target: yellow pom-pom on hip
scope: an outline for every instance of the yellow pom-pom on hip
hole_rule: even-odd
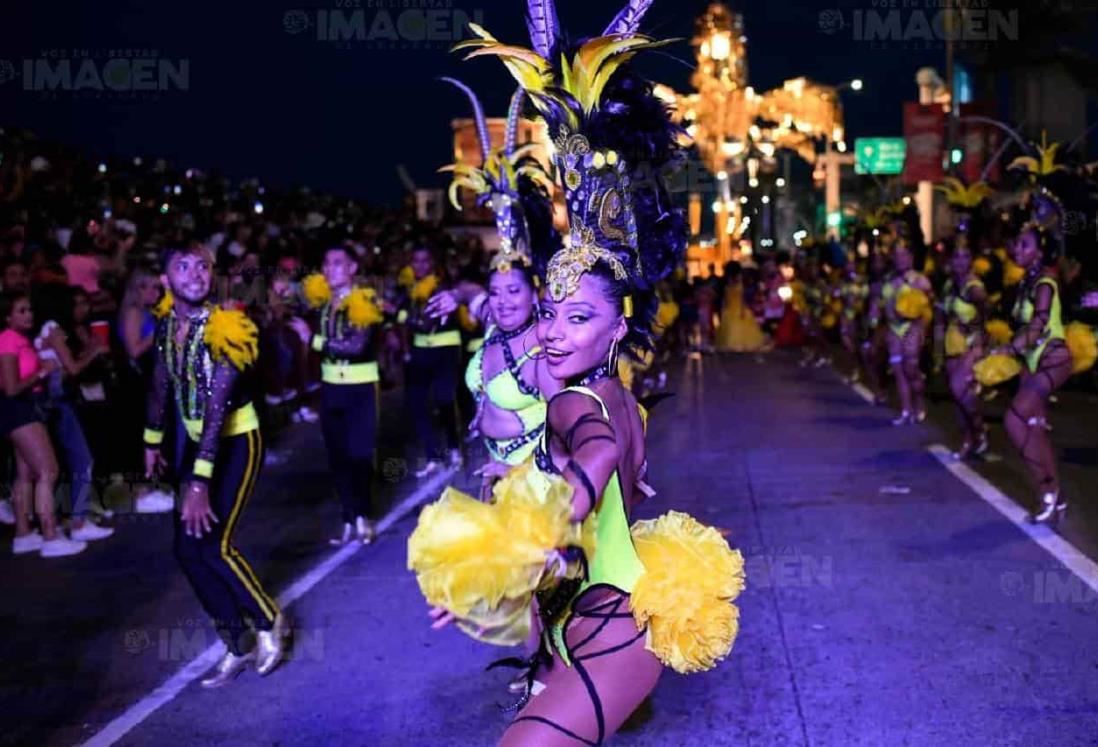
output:
[[[988,335],[991,344],[998,346],[1007,344],[1011,341],[1013,334],[1009,324],[1005,321],[1001,319],[991,319],[985,323],[985,329]]]
[[[951,324],[947,327],[945,339],[945,352],[948,357],[963,356],[968,350],[968,346],[967,341],[964,335],[956,324]]]
[[[648,625],[646,645],[664,664],[681,673],[704,671],[711,668],[731,651],[738,631],[738,609],[733,603],[745,585],[743,559],[714,528],[704,526],[687,514],[672,511],[654,520],[636,522],[631,529],[634,545],[645,570],[630,595],[630,607],[639,626]]]
[[[314,273],[305,277],[302,282],[302,286],[303,294],[308,305],[312,308],[320,308],[331,300],[331,290],[323,274],[319,273]]]
[[[903,318],[912,320],[919,319],[925,319],[933,313],[926,293],[920,289],[904,285],[897,294],[895,305],[896,311]]]
[[[974,375],[979,383],[984,386],[995,386],[1008,380],[1019,374],[1021,370],[1021,365],[1013,356],[998,354],[994,354],[986,357],[975,364],[973,368]]]
[[[1065,341],[1072,357],[1072,374],[1078,374],[1090,369],[1098,358],[1098,342],[1095,337],[1095,330],[1082,322],[1072,322],[1065,327]]]
[[[209,347],[215,360],[227,361],[240,371],[254,364],[258,357],[258,328],[242,311],[213,308],[206,325],[204,336],[204,340]]]

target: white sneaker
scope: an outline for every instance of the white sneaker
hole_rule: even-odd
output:
[[[338,547],[346,545],[351,541],[354,534],[354,527],[349,523],[344,523],[341,537],[329,539],[329,544]]]
[[[109,537],[114,534],[114,529],[97,525],[90,521],[86,521],[81,527],[71,530],[70,534],[71,540],[84,542],[102,539]]]
[[[135,512],[144,514],[168,512],[174,510],[174,497],[162,491],[156,490],[139,497],[135,502]]]
[[[370,521],[364,517],[356,517],[355,527],[357,539],[367,545],[372,544],[376,539],[377,535],[376,526]]]
[[[66,538],[61,534],[57,538],[42,542],[40,553],[41,557],[59,557],[77,554],[85,550],[87,546],[85,542],[76,541]]]
[[[0,500],[0,524],[13,525],[15,522],[15,517],[12,503],[8,500]]]
[[[319,418],[318,414],[308,406],[301,406],[296,412],[297,417],[303,422],[312,423],[316,422]]]
[[[24,554],[41,550],[43,543],[43,537],[37,532],[33,532],[26,535],[14,537],[12,548],[13,554]]]

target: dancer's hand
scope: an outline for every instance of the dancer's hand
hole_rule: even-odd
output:
[[[434,621],[430,628],[433,630],[441,630],[454,622],[456,618],[454,614],[441,607],[432,607],[429,611],[429,615]]]
[[[458,306],[456,295],[453,291],[441,291],[432,296],[425,306],[424,313],[431,318],[438,318],[446,316],[456,311]]]
[[[511,466],[505,463],[494,460],[490,460],[474,472],[474,476],[480,476],[492,480],[501,478],[507,475],[512,468]]]
[[[182,519],[187,535],[197,538],[212,532],[212,525],[219,521],[210,506],[207,485],[199,481],[193,481],[188,484],[182,508]]]
[[[145,477],[148,479],[156,479],[163,473],[166,467],[166,462],[159,448],[146,447],[145,452]]]

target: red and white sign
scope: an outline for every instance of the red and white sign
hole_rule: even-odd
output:
[[[942,170],[945,128],[945,113],[941,104],[922,104],[915,102],[904,102],[904,136],[906,140],[906,154],[903,173],[904,184],[912,184],[922,181],[938,182],[944,174]]]

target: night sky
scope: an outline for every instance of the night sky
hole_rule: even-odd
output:
[[[0,55],[20,74],[25,61],[58,51],[71,59],[76,48],[103,62],[115,50],[155,50],[161,59],[189,61],[188,89],[130,94],[26,91],[19,76],[0,85],[0,122],[30,127],[38,133],[102,153],[164,155],[181,166],[220,167],[234,177],[255,176],[278,184],[306,184],[380,202],[395,202],[403,191],[395,169],[402,163],[419,186],[440,186],[444,181],[433,170],[450,159],[449,119],[469,113],[463,96],[435,79],[442,74],[460,77],[480,92],[490,115],[501,113],[514,86],[498,61],[480,60],[464,63],[449,50],[449,36],[411,48],[412,44],[362,41],[341,43],[316,40],[320,11],[361,8],[368,29],[382,12],[396,18],[405,2],[442,9],[440,24],[448,25],[448,13],[481,14],[485,26],[500,39],[525,44],[524,3],[507,0],[331,0],[309,5],[286,3],[132,0],[128,2],[83,2],[70,8],[48,2],[6,14]],[[901,135],[901,101],[915,98],[914,71],[924,64],[944,65],[943,49],[877,48],[869,42],[854,40],[849,29],[831,34],[821,31],[823,10],[837,5],[849,20],[853,8],[869,8],[871,3],[797,3],[754,0],[733,5],[745,15],[751,83],[759,92],[802,74],[831,84],[859,76],[866,82],[862,93],[843,93],[849,135]],[[642,28],[659,37],[691,37],[694,19],[707,4],[699,0],[656,0]],[[621,5],[617,0],[557,0],[562,25],[582,35],[600,31]],[[687,91],[692,49],[686,40],[665,53],[642,56],[641,69],[653,78]],[[304,18],[311,27],[291,34]]]

